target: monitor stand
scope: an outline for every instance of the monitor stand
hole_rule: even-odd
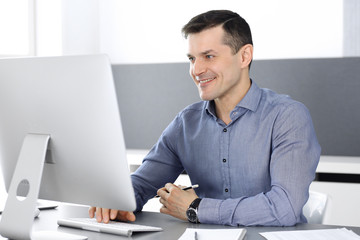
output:
[[[34,240],[57,239],[88,239],[84,236],[76,235],[55,231],[32,231],[32,227],[34,219],[34,213],[36,209],[36,204],[39,192],[41,180],[48,144],[51,136],[47,134],[27,134],[24,139],[24,140],[10,186],[6,203],[0,223],[0,234],[4,237],[11,239],[30,239]],[[25,198],[20,197],[20,189],[25,186]]]

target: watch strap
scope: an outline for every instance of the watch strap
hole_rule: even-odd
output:
[[[187,217],[189,222],[194,223],[200,223],[197,214],[198,216],[198,209],[201,199],[202,198],[197,198],[190,204],[186,212]]]
[[[201,198],[197,198],[190,204],[189,208],[198,209],[200,202],[202,199]]]

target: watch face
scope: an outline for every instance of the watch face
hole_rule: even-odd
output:
[[[191,208],[189,208],[186,212],[188,220],[193,223],[196,223],[197,221],[197,213],[195,209]]]

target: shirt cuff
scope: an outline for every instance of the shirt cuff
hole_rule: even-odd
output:
[[[219,211],[220,213],[220,207],[223,200],[213,199],[207,198],[203,198],[200,203],[198,209],[198,218],[200,223],[213,224],[220,224],[220,216]]]

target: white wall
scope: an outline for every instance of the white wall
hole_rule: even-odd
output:
[[[35,55],[42,56],[63,55],[62,40],[62,26],[63,28],[62,19],[62,0],[36,0],[36,17],[35,15],[36,22],[35,32],[36,38],[36,42]],[[72,37],[75,38],[75,36]]]
[[[189,0],[176,1],[158,0],[149,1],[145,0],[120,1],[116,0],[51,0],[57,2],[61,2],[62,7],[57,7],[47,18],[39,16],[39,24],[54,22],[53,27],[39,29],[38,34],[41,39],[49,39],[53,36],[60,36],[61,42],[51,41],[43,41],[38,48],[39,55],[53,55],[57,52],[64,54],[108,53],[113,63],[141,63],[186,62],[186,43],[182,36],[180,31],[183,25],[192,17],[200,13],[213,9],[229,9],[237,12],[247,20],[252,29],[255,49],[254,59],[343,57],[343,0],[295,0],[291,1],[283,0],[230,0],[226,1],[210,0],[201,0],[197,1]],[[41,51],[45,42],[52,45],[59,50]],[[38,9],[45,5],[49,5],[47,0],[38,0]],[[60,18],[61,24],[57,24]]]
[[[0,57],[10,57],[28,55],[33,53],[34,36],[32,35],[33,20],[33,6],[32,1],[16,0],[8,1],[0,0]]]
[[[351,57],[356,56],[360,56],[360,0],[344,0],[343,4],[344,12],[344,37],[343,35],[344,43],[343,45],[344,47],[343,51],[345,56]]]
[[[342,8],[343,4],[342,0],[316,0],[301,0],[291,1],[283,0],[223,1],[213,0],[199,1],[186,0],[182,1],[172,1],[160,0],[154,1],[140,0],[130,1],[125,4],[114,0],[102,2],[102,20],[101,51],[109,53],[113,61],[118,63],[177,62],[186,61],[185,55],[186,51],[180,30],[183,25],[192,17],[202,12],[213,9],[230,9],[237,12],[245,18],[252,28],[255,50],[254,59],[285,58],[330,57],[342,57],[342,26],[343,20]]]

